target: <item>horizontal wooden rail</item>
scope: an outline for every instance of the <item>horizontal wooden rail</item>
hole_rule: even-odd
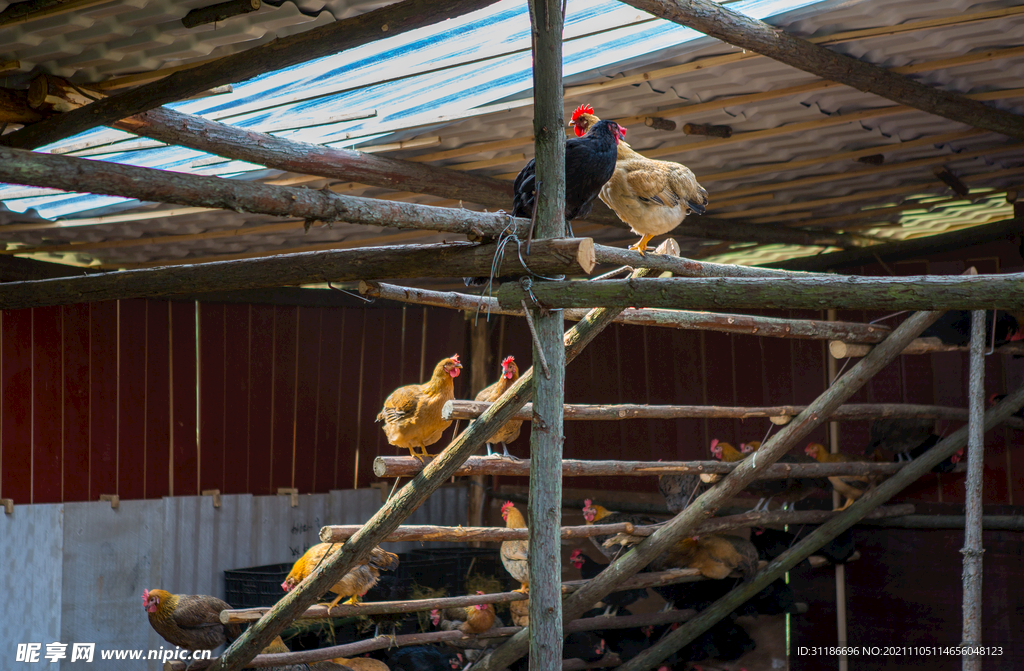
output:
[[[423,525],[404,525],[396,528],[383,542],[424,541],[465,542],[498,542],[529,539],[529,529],[518,529],[502,527],[458,527]],[[321,528],[320,537],[323,542],[342,542],[351,536],[364,525],[332,525]],[[595,531],[593,525],[561,527],[561,539],[585,538],[605,534]],[[633,524],[627,522],[609,526],[624,527],[613,532],[632,533]]]
[[[970,349],[967,345],[960,346],[944,343],[939,338],[917,338],[901,353],[905,355],[924,354],[955,351],[966,352]],[[857,358],[865,356],[871,351],[873,345],[847,342],[840,340],[832,340],[829,344],[829,352],[835,359],[850,358]],[[1011,342],[994,348],[993,353],[1019,356],[1024,354],[1024,342]]]
[[[563,460],[562,477],[617,476],[653,476],[665,474],[729,474],[742,462],[696,461],[681,462]],[[843,475],[891,475],[900,471],[908,462],[877,463],[873,462],[850,462],[846,463],[806,463],[802,464],[776,463],[765,468],[755,476],[755,480],[786,479],[792,477],[805,477],[812,478]],[[469,457],[454,475],[489,475],[530,476],[530,460],[513,460],[493,457]],[[414,476],[425,466],[419,459],[411,457],[376,457],[373,466],[375,475],[382,478]],[[962,465],[958,464],[954,470],[962,471]]]
[[[368,602],[355,605],[340,604],[329,609],[325,603],[309,607],[298,619],[321,619],[393,613],[408,613],[469,606],[480,604],[495,604],[526,600],[528,595],[518,591],[418,600],[383,602]],[[697,569],[670,569],[665,571],[637,574],[615,588],[615,592],[707,580]],[[246,624],[258,620],[271,610],[268,606],[263,608],[230,609],[221,612],[220,619],[223,624]],[[563,581],[562,590],[564,594],[572,593],[587,583],[587,580]],[[811,556],[808,561],[814,569],[830,563],[822,556]],[[860,557],[859,553],[855,553],[848,561],[854,561]]]
[[[518,283],[504,283],[498,290],[498,301],[502,307],[518,307],[524,299],[530,306],[534,299],[547,308],[583,308],[595,305],[618,307],[640,306],[660,308],[721,309],[775,308],[786,309],[932,310],[1024,309],[1024,272],[991,275],[879,277],[827,276],[775,278],[736,277],[647,279],[582,282],[563,281],[535,283],[529,296]]]
[[[413,541],[456,542],[501,542],[507,540],[528,540],[528,530],[499,527],[454,527],[410,525],[399,527],[385,542]],[[710,519],[699,527],[700,533],[711,533],[729,529],[754,526],[781,526],[797,524],[820,524],[834,516],[834,511],[808,510],[799,511],[752,512]],[[661,525],[634,525],[629,523],[598,524],[581,527],[563,527],[562,539],[582,538],[620,534],[646,536],[653,534]],[[355,534],[363,525],[332,525],[321,528],[320,537],[325,542],[341,543]],[[876,518],[889,518],[914,514],[913,504],[900,504],[879,509],[871,514]],[[565,530],[578,530],[578,533],[567,534]]]
[[[388,636],[380,635],[367,640],[319,649],[286,653],[259,655],[248,665],[256,668],[282,665],[310,663],[341,657],[347,658],[357,656],[376,650],[388,648],[394,644]],[[612,629],[636,628],[645,626],[683,622],[695,616],[696,610],[684,609],[634,615],[611,617],[601,616],[576,620],[566,625],[564,633]],[[521,627],[500,627],[477,635],[465,634],[457,630],[430,632],[397,636],[395,641],[399,647],[404,646],[434,643],[446,643],[458,645],[507,637],[519,631]],[[266,609],[251,609],[246,611],[222,611],[221,619],[226,623],[245,623],[252,619],[236,619],[235,614],[270,610]],[[213,660],[196,660],[189,669],[207,669]],[[186,665],[181,662],[171,662],[164,668],[185,671]],[[523,600],[527,598],[526,594],[511,592],[519,598],[507,600]],[[496,601],[477,601],[473,603],[496,603]],[[364,609],[358,614],[368,614]],[[413,612],[409,611],[385,611],[390,612]]]
[[[833,340],[862,343],[880,343],[892,330],[882,325],[830,321],[787,319],[737,314],[642,308],[627,308],[615,319],[615,323],[693,330],[705,330],[737,334],[800,339]],[[521,308],[501,308],[496,298],[453,292],[441,292],[383,283],[360,281],[359,292],[365,296],[407,303],[483,313],[522,316]],[[568,309],[563,312],[566,319],[576,321],[583,318],[587,311],[582,309]],[[596,258],[601,262],[600,245],[595,245]]]
[[[565,404],[564,409],[564,420],[606,421],[636,419],[727,418],[745,419],[762,417],[771,419],[773,423],[784,424],[792,417],[800,413],[806,406],[793,405],[757,407],[696,406],[630,404],[601,405]],[[846,404],[838,408],[829,418],[834,421],[845,421],[894,418],[911,418],[967,421],[967,408],[914,404]],[[454,400],[446,403],[441,412],[444,419],[471,420],[479,416],[491,404],[484,402]],[[532,421],[532,404],[528,404],[515,415],[514,420]],[[1008,424],[1017,428],[1024,428],[1024,419],[1012,418]]]

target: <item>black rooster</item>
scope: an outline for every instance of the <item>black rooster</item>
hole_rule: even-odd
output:
[[[462,661],[457,653],[430,645],[419,645],[417,646],[404,647],[391,651],[388,655],[387,664],[391,671],[444,671],[450,669],[456,670],[462,668]]]
[[[606,182],[612,177],[615,169],[618,142],[626,134],[626,129],[611,121],[601,121],[590,128],[583,137],[571,138],[566,141],[565,158],[565,208],[564,213],[568,235],[574,237],[570,224],[571,220],[584,217],[590,212],[593,202]],[[535,159],[531,159],[518,174],[513,185],[514,195],[512,217],[533,218],[537,192]],[[489,280],[485,277],[464,278],[466,286],[485,286]],[[510,277],[493,278],[496,283],[515,279]]]

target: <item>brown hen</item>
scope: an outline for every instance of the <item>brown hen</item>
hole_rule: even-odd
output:
[[[641,236],[640,241],[629,247],[643,254],[649,241],[655,236],[667,233],[677,227],[691,211],[702,215],[708,202],[708,193],[700,185],[690,169],[678,163],[649,159],[635,151],[623,140],[617,144],[617,158],[614,173],[602,188],[599,196],[633,232]],[[582,135],[599,120],[591,106],[583,104],[574,111],[571,122],[577,135]]]
[[[438,441],[443,433],[451,424],[451,420],[442,420],[442,410],[445,403],[454,399],[454,378],[459,376],[462,366],[456,354],[451,357],[441,360],[436,366],[430,379],[426,383],[407,385],[394,390],[385,400],[383,408],[377,416],[375,421],[384,423],[383,429],[390,444],[409,449],[412,456],[422,460],[433,455],[426,453],[426,447]],[[420,455],[414,450],[420,447]]]
[[[513,356],[508,356],[502,362],[502,375],[498,381],[480,391],[474,399],[479,402],[495,402],[519,379],[519,371]],[[503,457],[517,460],[519,459],[508,452],[507,443],[516,440],[520,434],[522,420],[511,420],[506,423],[487,439],[487,456],[494,454],[490,445],[500,443],[503,448]]]
[[[355,565],[336,583],[328,590],[338,595],[329,606],[334,607],[343,597],[349,597],[348,604],[358,603],[358,599],[377,583],[381,571],[392,570],[398,566],[398,556],[375,546],[365,563]],[[282,585],[282,589],[287,592],[293,589],[314,571],[318,565],[322,564],[326,557],[337,553],[342,548],[342,544],[320,543],[310,547],[301,558],[296,561]]]
[[[212,650],[234,639],[242,633],[241,625],[223,625],[219,618],[220,612],[232,607],[217,597],[205,595],[181,595],[173,594],[161,589],[148,589],[143,592],[142,599],[150,624],[157,633],[170,643],[192,651],[201,650]]]
[[[500,556],[504,566],[514,579],[521,583],[521,588],[515,591],[528,592],[529,584],[529,570],[528,566],[529,552],[529,541],[525,540],[503,541],[500,550]],[[507,501],[502,505],[501,512],[507,528],[527,528],[524,517],[511,501]]]

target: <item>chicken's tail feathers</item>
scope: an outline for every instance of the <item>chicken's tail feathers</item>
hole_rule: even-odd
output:
[[[374,568],[381,570],[392,570],[398,567],[399,561],[398,555],[386,551],[376,546],[371,552],[368,564]]]
[[[705,204],[699,203],[691,200],[687,200],[686,204],[690,211],[699,215],[703,215],[706,211]]]

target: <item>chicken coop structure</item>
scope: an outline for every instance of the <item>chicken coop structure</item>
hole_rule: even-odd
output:
[[[1023,225],[1016,204],[1024,126],[1019,107],[1024,11],[1010,2],[911,3],[906,0],[802,3],[633,0],[601,3],[524,3],[465,0],[277,5],[228,17],[191,2],[132,13],[113,2],[13,3],[0,13],[0,66],[11,74],[0,98],[0,229],[8,246],[0,263],[0,491],[9,532],[25,506],[206,497],[324,494],[388,483],[380,510],[348,528],[325,524],[320,539],[346,545],[272,608],[222,614],[253,625],[208,668],[241,669],[296,618],[523,600],[515,593],[381,606],[314,606],[327,587],[382,541],[507,541],[526,532],[486,526],[488,500],[505,495],[529,502],[530,626],[487,633],[505,640],[472,668],[501,670],[527,654],[537,670],[561,668],[562,636],[589,624],[579,617],[612,590],[696,579],[692,571],[639,574],[662,550],[708,525],[818,524],[816,529],[724,598],[700,613],[668,612],[634,622],[682,625],[619,669],[653,668],[845,529],[866,520],[877,540],[861,547],[864,564],[887,543],[932,544],[946,551],[902,592],[897,580],[869,594],[870,576],[811,578],[819,601],[846,621],[847,640],[829,617],[792,625],[796,644],[874,644],[851,637],[891,634],[915,612],[878,604],[888,592],[953,608],[957,620],[942,622],[943,644],[999,644],[1024,661],[1012,589],[1024,571],[1019,555],[1024,377],[1015,340],[995,348],[983,311],[1021,311]],[[688,217],[654,255],[624,250],[626,227],[601,205],[564,238],[563,105],[587,102],[631,130],[630,143],[651,158],[684,158],[711,194],[707,215]],[[478,390],[510,349],[533,366],[492,406],[451,402],[446,418],[472,421],[429,463],[392,455],[372,417],[391,387],[420,379],[438,357],[464,350]],[[620,529],[643,539],[591,581],[562,583],[560,543],[597,532],[563,524],[561,512],[577,491],[629,491],[633,509],[659,473],[701,473],[722,479],[662,526]],[[887,474],[843,512],[803,511],[709,518],[752,481],[792,475]],[[896,417],[944,421],[949,433],[921,457],[904,464],[774,464],[810,439],[837,448],[867,443],[867,420]],[[474,458],[494,430],[518,414],[530,424],[529,462]],[[533,146],[540,188],[534,221],[507,216],[513,178]],[[442,484],[468,476],[466,527],[423,517]],[[917,337],[951,309],[971,311],[970,346]],[[731,465],[706,460],[709,439],[762,439],[757,458]],[[451,290],[461,276],[518,277],[483,297]],[[982,668],[980,655],[916,656],[921,668]],[[966,477],[928,473],[966,446]],[[261,661],[303,663],[325,658],[319,650]],[[962,593],[959,578],[956,528],[964,528]],[[472,639],[458,631],[410,642]],[[402,526],[419,507],[426,528]],[[982,599],[981,584],[1003,593],[991,604]],[[792,669],[826,668],[793,655]],[[17,554],[11,533],[2,532],[4,553]],[[617,271],[584,283],[598,265]],[[876,321],[894,311],[914,311],[903,319]],[[493,36],[507,26],[512,37],[495,46]],[[916,630],[920,646],[940,644]],[[989,393],[1006,394],[986,411]],[[849,596],[865,606],[848,614]]]

